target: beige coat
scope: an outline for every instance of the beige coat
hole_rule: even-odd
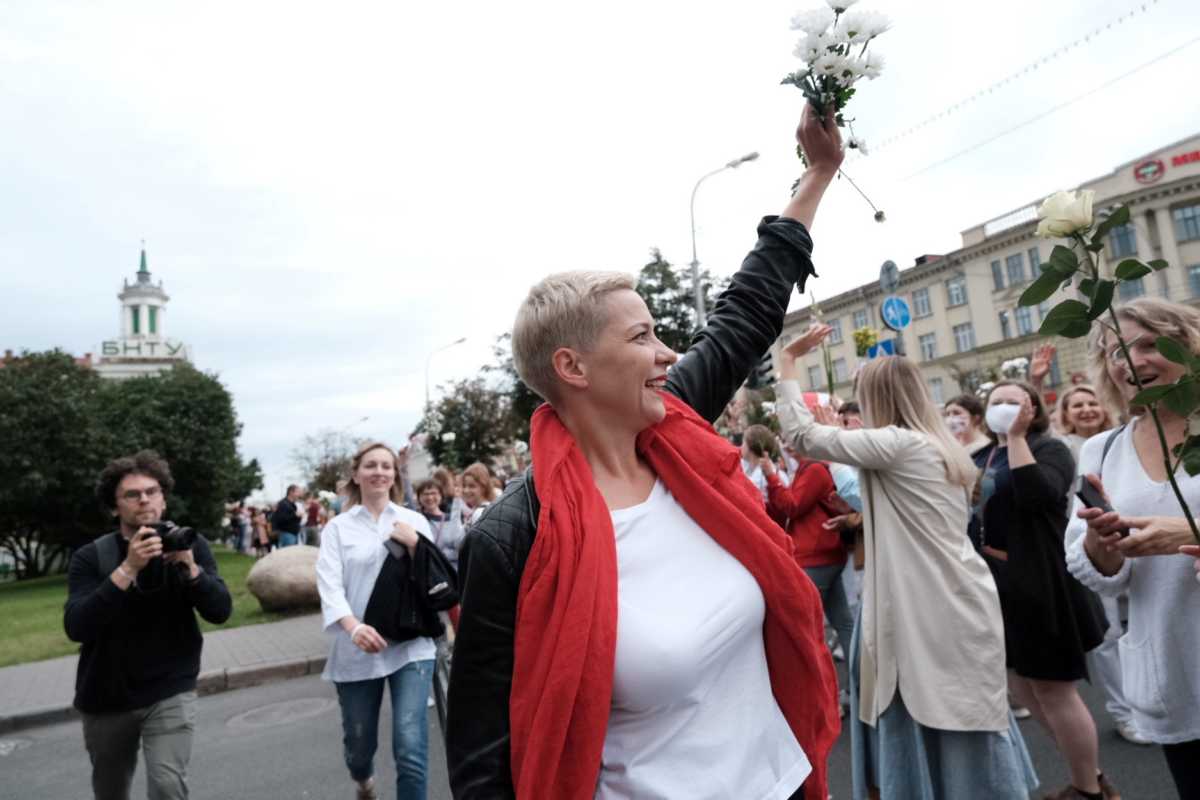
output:
[[[873,726],[899,691],[912,718],[925,727],[956,731],[1005,731],[1009,728],[1006,686],[1004,632],[997,591],[990,571],[967,537],[968,505],[966,489],[948,482],[943,459],[925,434],[897,427],[850,431],[817,424],[804,404],[798,382],[788,380],[777,384],[777,411],[785,439],[806,456],[859,466],[866,554],[862,596],[859,717]]]

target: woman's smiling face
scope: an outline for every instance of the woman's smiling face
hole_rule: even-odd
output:
[[[1121,318],[1119,324],[1121,336],[1125,341],[1133,367],[1132,372],[1116,338],[1110,331],[1105,333],[1105,360],[1108,376],[1119,389],[1127,403],[1138,391],[1135,374],[1144,388],[1170,385],[1186,373],[1187,367],[1171,361],[1158,352],[1155,342],[1157,335],[1136,322]]]

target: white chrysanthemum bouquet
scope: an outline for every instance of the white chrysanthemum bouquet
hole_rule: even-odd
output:
[[[849,9],[858,0],[825,0],[829,6],[800,12],[792,18],[792,29],[804,33],[793,53],[806,64],[803,68],[785,77],[782,82],[799,88],[817,113],[823,117],[832,108],[838,127],[849,127],[848,147],[867,153],[865,143],[854,135],[852,121],[843,117],[843,111],[855,92],[855,84],[863,78],[874,79],[881,74],[884,61],[875,51],[868,52],[871,42],[891,27],[888,18],[879,12]],[[804,161],[803,152],[797,147],[798,156]]]

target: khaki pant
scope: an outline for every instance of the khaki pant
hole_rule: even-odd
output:
[[[146,764],[149,800],[184,800],[188,797],[187,768],[190,759],[196,714],[196,692],[190,691],[173,696],[147,707],[125,712],[82,715],[84,740],[92,765],[92,786],[96,800],[129,800],[132,780],[137,764],[138,747],[140,743]]]

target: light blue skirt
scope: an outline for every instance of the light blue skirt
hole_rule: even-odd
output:
[[[845,719],[851,730],[853,800],[867,800],[869,786],[878,786],[882,800],[958,800],[963,797],[984,800],[1026,800],[1039,783],[1016,719],[1009,715],[1009,730],[1005,732],[970,732],[946,731],[922,726],[909,715],[898,689],[892,702],[872,727],[858,719],[859,660],[861,611],[853,636],[850,657],[850,712]]]

